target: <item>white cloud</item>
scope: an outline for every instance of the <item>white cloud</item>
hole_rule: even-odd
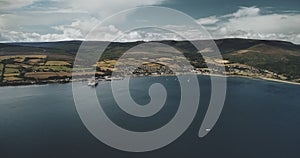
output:
[[[151,5],[155,5],[160,4],[160,3],[165,0],[55,0],[58,2],[63,5],[63,6],[72,8],[74,10],[78,10],[87,11],[92,14],[103,18],[109,16],[114,13],[127,9],[140,6]]]
[[[120,38],[116,39],[116,41],[124,42],[137,41],[150,41],[167,40],[177,40],[181,39],[180,37],[175,35],[176,34],[168,33],[150,32],[146,31],[138,30],[140,31],[135,31],[123,34],[122,35]]]
[[[219,20],[220,19],[215,16],[209,16],[211,17],[202,18],[198,19],[197,22],[198,23],[204,25],[209,25],[217,23]]]
[[[300,27],[299,29],[300,23],[300,14],[271,14],[269,15],[260,15],[248,17],[238,18],[233,18],[228,21],[225,25],[234,29],[241,29],[247,31],[253,31],[259,33],[300,33]]]
[[[73,40],[85,40],[85,38],[89,31],[93,29],[100,21],[99,20],[95,18],[90,18],[92,19],[80,20],[76,20],[70,24],[66,25],[62,25],[52,27],[59,33],[51,33],[43,34],[35,32],[29,32],[15,31],[5,30],[0,28],[0,40],[5,41],[16,41],[14,42],[22,41],[26,42],[41,41],[50,41]],[[117,37],[121,35],[122,33],[119,29],[112,25],[107,26],[97,27],[95,33],[92,34],[89,38],[89,40],[97,40],[110,41]]]
[[[238,18],[241,17],[248,17],[255,16],[259,15],[260,11],[260,9],[256,7],[241,7],[238,11],[232,14],[233,16]]]
[[[61,32],[65,33],[72,30],[77,30],[75,31],[80,32],[81,36],[83,37],[94,27],[101,22],[99,20],[95,18],[90,18],[88,19],[80,20],[78,19],[71,23],[71,24],[55,26],[52,28],[54,29]]]
[[[38,0],[1,0],[0,3],[0,9],[2,10],[6,10],[19,8],[27,6],[31,4],[32,4]]]
[[[219,17],[216,17],[215,21],[218,21],[218,23],[214,23],[214,25],[208,25],[208,23],[202,23],[205,28],[209,31],[214,38],[236,38],[234,37],[243,38],[264,39],[281,40],[285,40],[290,41],[296,43],[300,43],[300,14],[293,13],[275,14],[277,13],[261,14],[260,8],[254,7],[242,7],[237,11],[231,14],[224,15]],[[201,24],[201,18],[197,22]]]
[[[12,12],[0,15],[0,41],[52,41],[63,40],[84,39],[87,33],[103,19],[99,18],[127,8],[138,6],[158,4],[163,0],[144,0],[146,1],[134,0],[127,1],[121,0],[112,0],[108,1],[100,0],[88,0],[84,1],[78,0],[51,0],[63,5],[53,10],[25,12],[21,14],[15,14]],[[242,7],[235,12],[221,16],[211,16],[199,19],[196,22],[203,25],[210,33],[215,38],[233,38],[237,37],[242,38],[267,39],[285,40],[300,43],[300,12],[279,13],[273,13],[263,14],[260,8],[254,7]],[[131,32],[120,38],[119,41],[152,40],[157,40],[168,39],[178,40],[183,39],[177,35],[170,33],[143,31],[140,30]],[[123,34],[123,30],[111,24],[111,25],[98,28],[97,33],[91,37],[96,40],[113,40],[117,37]],[[192,40],[205,38],[195,29],[185,26],[177,26],[171,25],[164,28],[174,29],[179,33]],[[1,7],[6,6],[10,6],[10,8],[16,8],[32,4],[36,0],[26,0],[21,4],[13,6],[11,2],[16,0],[4,1],[0,1]],[[35,26],[40,27],[45,27],[45,31],[39,31]],[[120,18],[117,20],[121,23],[126,17],[124,19]],[[56,10],[61,12],[56,13]]]
[[[62,34],[40,34],[35,32],[31,33],[22,32],[14,31],[1,30],[1,33],[0,38],[2,41],[9,42],[21,42],[19,41],[26,42],[47,41],[54,41],[67,40],[80,39],[81,35],[79,31],[78,33],[78,30],[70,30],[66,31]]]
[[[48,41],[53,40],[78,39],[83,39],[89,30],[106,17],[114,13],[122,10],[140,6],[160,4],[163,0],[118,0],[49,0],[45,1],[39,0],[0,0],[0,28],[1,34],[0,41],[40,41],[44,40]],[[98,39],[107,40],[112,39],[113,35],[120,34],[120,30],[111,25],[112,26],[103,27],[99,28],[101,32],[106,32],[103,37],[97,37]],[[21,8],[30,5],[30,10]],[[121,23],[122,17],[118,17],[118,22]],[[124,16],[123,20],[127,18]],[[1,11],[6,11],[1,13]]]

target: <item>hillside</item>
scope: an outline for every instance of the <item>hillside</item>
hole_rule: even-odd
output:
[[[239,63],[251,66],[256,68],[265,69],[285,76],[291,80],[300,78],[300,51],[296,46],[287,48],[286,45],[272,45],[272,43],[260,43],[255,45],[248,48],[234,51],[222,56],[232,62]]]
[[[64,80],[70,80],[74,59],[82,41],[63,41],[59,42],[45,42],[23,43],[0,43],[0,82],[3,86],[7,83],[26,82],[30,83],[53,80],[54,83],[57,79]],[[279,41],[258,40],[246,39],[220,39],[215,41],[226,62],[225,64],[227,75],[235,75],[270,78],[296,82],[300,82],[300,46],[289,42]],[[113,69],[115,61],[125,52],[129,49],[145,42],[134,42],[122,43],[112,42],[107,48],[101,58],[101,62],[97,64],[98,75],[109,75]],[[182,52],[190,61],[196,71],[203,73],[207,73],[206,64],[214,64],[209,61],[205,62],[201,55],[189,41],[156,41],[171,46]],[[92,65],[84,69],[80,75],[85,75],[90,73],[86,70],[92,69]],[[152,71],[158,74],[161,69],[156,69]],[[208,50],[211,48],[204,48]]]

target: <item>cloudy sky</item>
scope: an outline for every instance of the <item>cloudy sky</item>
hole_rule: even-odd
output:
[[[178,10],[194,18],[197,23],[202,25],[211,35],[214,38],[229,38],[238,37],[243,38],[264,39],[285,40],[300,44],[300,0],[255,0],[251,1],[247,0],[229,0],[225,1],[221,0],[0,0],[0,42],[25,41],[54,41],[84,39],[88,32],[95,26],[108,17],[122,10],[142,6],[162,6]],[[116,35],[122,34],[124,23],[134,23],[139,16],[139,20],[143,20],[142,12],[136,15],[121,17],[118,25],[111,24],[100,29],[102,31],[106,33],[102,36],[97,37],[97,40],[110,40]],[[178,39],[170,34],[147,31],[132,31],[127,37],[123,37],[122,41],[142,40],[146,38],[149,40],[174,39]],[[178,24],[177,28],[186,34],[193,35],[192,39],[197,39],[196,35],[190,27]]]

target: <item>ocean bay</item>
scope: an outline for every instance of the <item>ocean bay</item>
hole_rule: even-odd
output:
[[[170,145],[155,151],[143,153],[130,153],[119,151],[103,144],[90,134],[81,121],[76,111],[72,94],[72,84],[53,84],[38,86],[6,87],[0,87],[0,157],[103,157],[115,157],[119,156],[138,157],[152,157],[156,156],[173,157],[195,156],[212,157],[219,157],[225,155],[229,157],[297,157],[300,153],[298,149],[300,145],[300,108],[299,101],[300,89],[299,85],[252,79],[233,77],[228,78],[228,84],[227,95],[223,111],[216,125],[206,137],[200,139],[197,135],[210,98],[210,80],[208,76],[199,76],[200,92],[201,96],[197,115],[189,129],[178,139]],[[136,102],[142,104],[149,102],[148,89],[152,83],[159,82],[166,86],[168,97],[165,107],[153,117],[145,119],[127,119],[130,117],[120,110],[114,101],[109,87],[110,82],[100,83],[96,90],[103,107],[113,122],[127,129],[139,131],[146,131],[158,128],[167,123],[174,115],[177,109],[180,95],[178,84],[174,76],[164,77],[133,78],[131,82],[131,94]],[[88,86],[80,82],[80,86]]]

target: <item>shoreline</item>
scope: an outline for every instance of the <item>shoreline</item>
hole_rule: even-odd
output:
[[[237,77],[242,78],[253,79],[267,81],[271,81],[279,83],[283,83],[296,85],[300,85],[300,83],[296,82],[289,81],[276,79],[264,77],[252,77],[248,76],[236,75],[227,75],[211,74],[198,74],[201,75],[207,76],[220,77],[233,77],[231,78]]]
[[[211,74],[196,74],[197,76],[201,76],[218,77],[226,77],[226,78],[230,77],[234,78],[236,77],[241,78],[254,79],[265,81],[270,81],[279,83],[283,83],[295,85],[300,85],[300,83],[296,82],[289,81],[276,79],[263,77],[254,77],[238,75],[229,75]],[[2,85],[0,85],[0,89],[2,87],[10,87],[27,86],[36,86],[40,85],[57,84],[66,84],[74,82],[83,82],[87,80],[89,78],[81,80],[65,81],[60,81],[56,82],[50,81],[46,81],[34,83],[26,82],[14,83],[10,83]],[[177,76],[175,75],[150,75],[148,76],[136,76],[131,78],[135,78],[150,77],[155,77],[172,76]]]
[[[300,83],[296,82],[289,81],[276,79],[263,77],[252,77],[246,76],[232,75],[227,75],[227,77],[238,77],[252,79],[256,79],[266,81],[270,81],[279,83],[283,83],[296,85],[300,85]]]

